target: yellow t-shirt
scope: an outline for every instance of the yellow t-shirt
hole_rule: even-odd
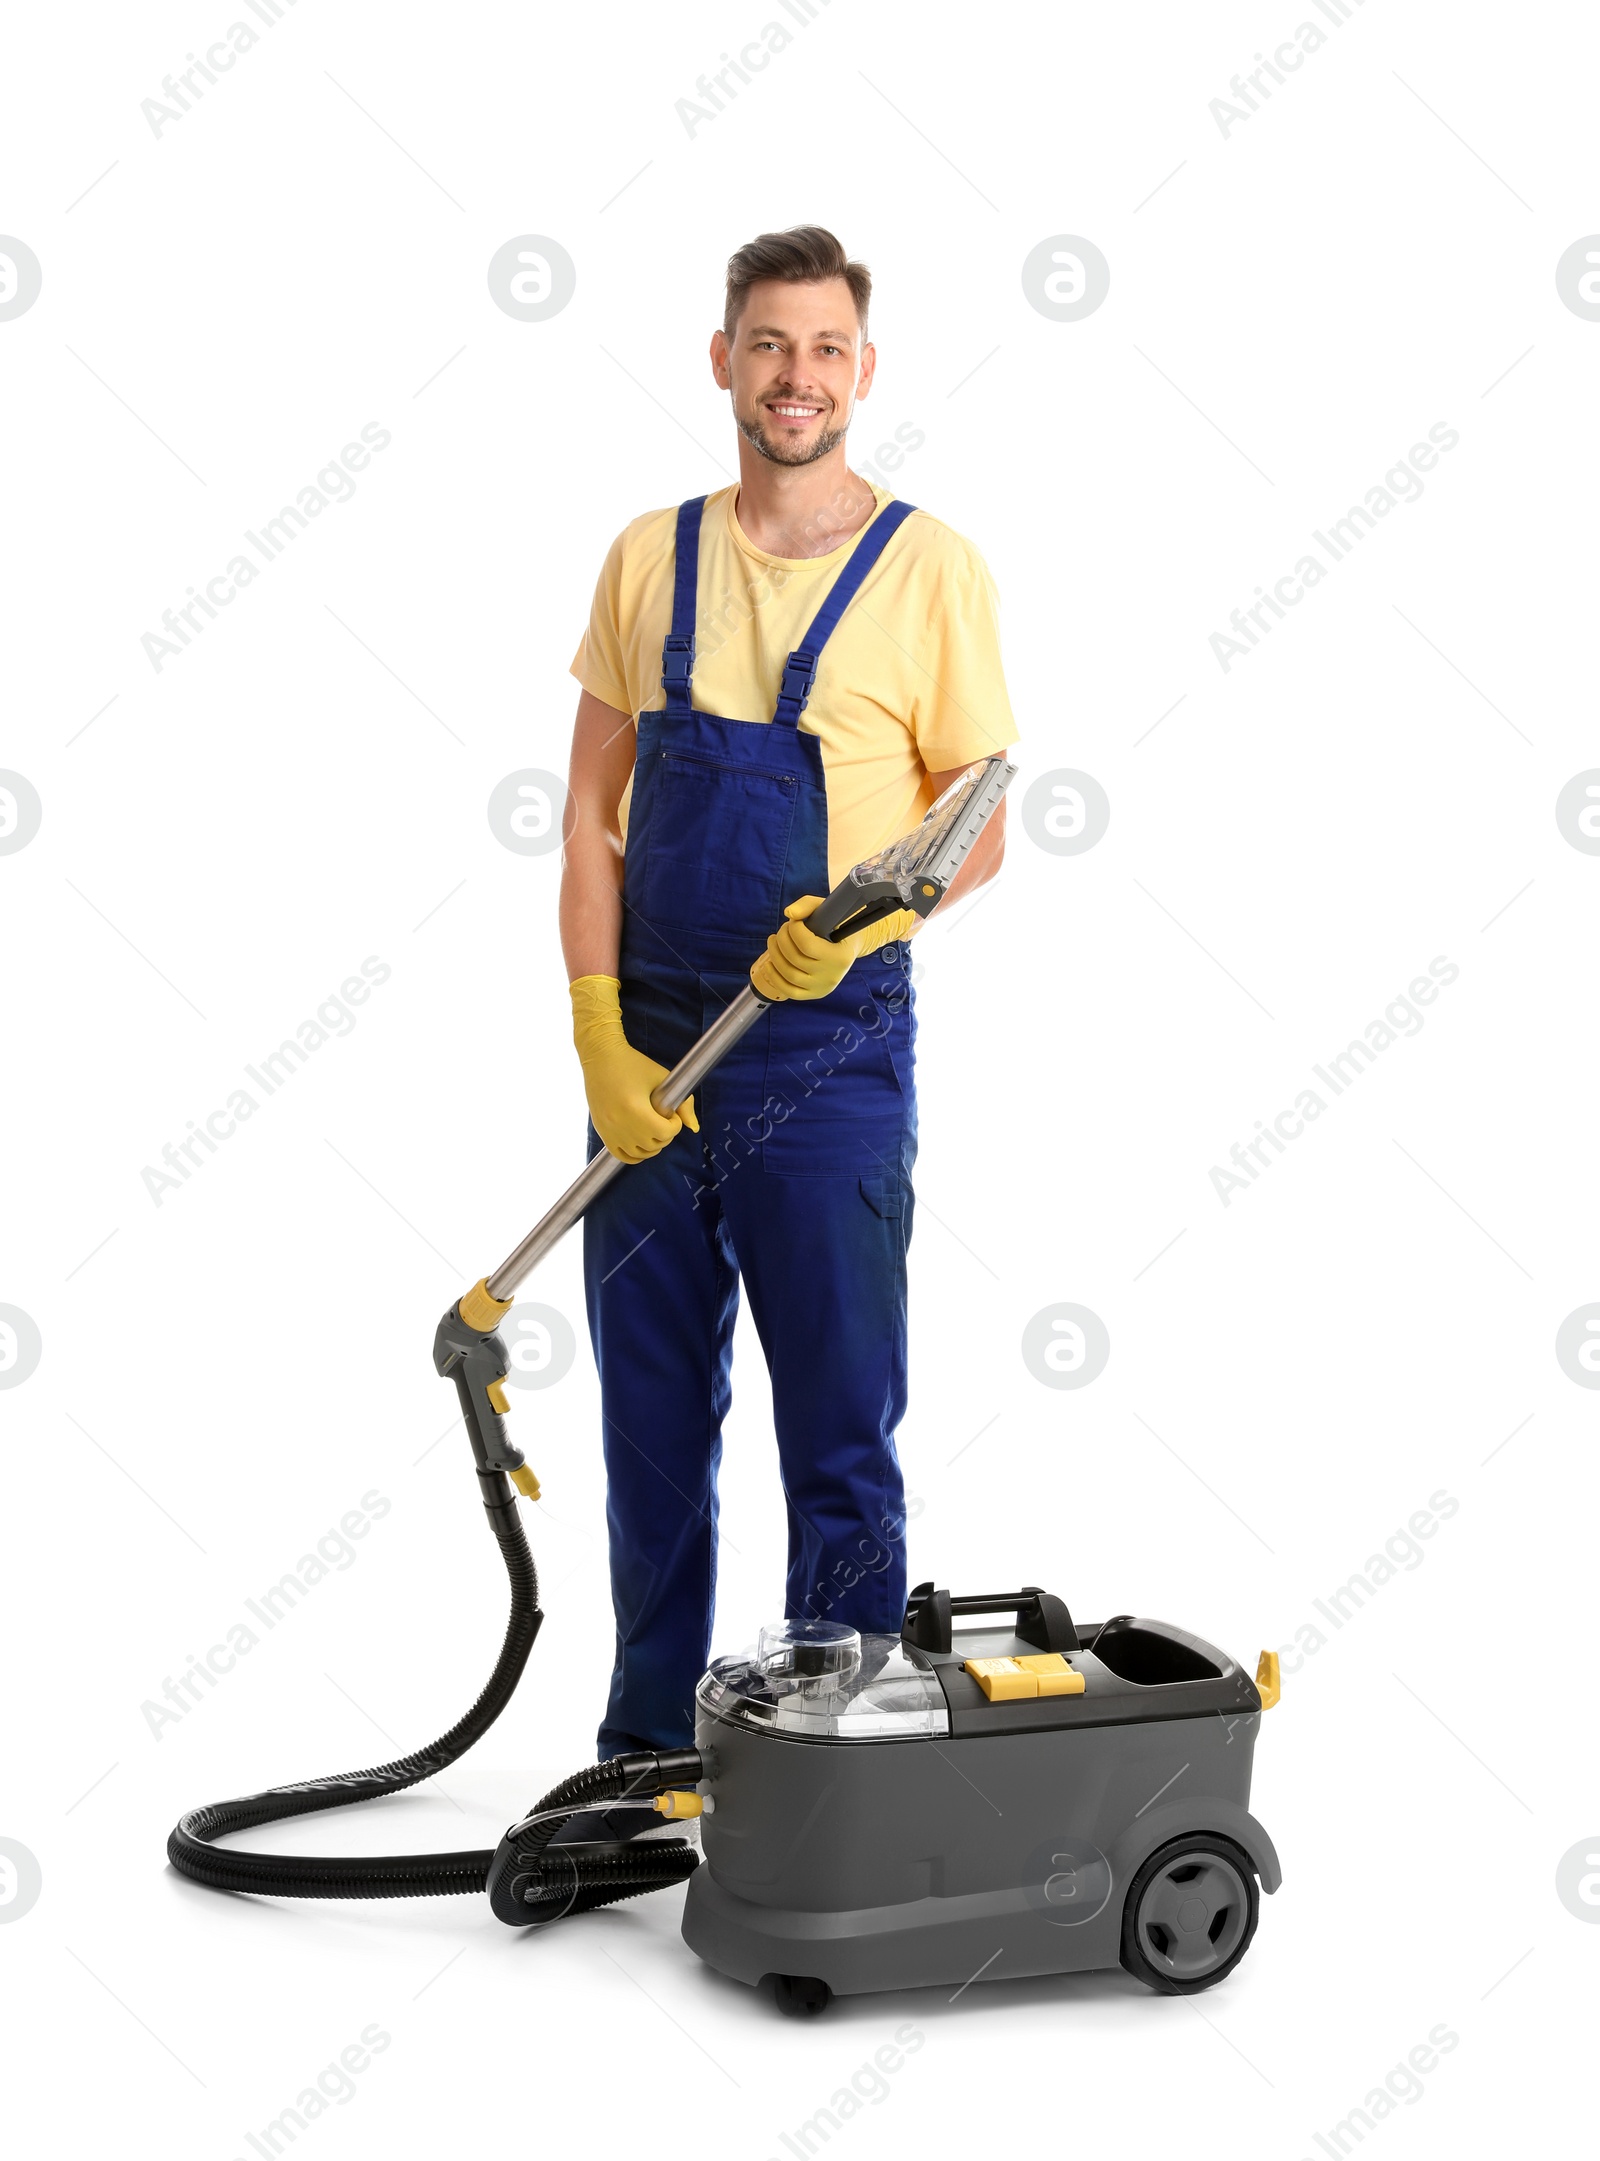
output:
[[[800,727],[820,737],[828,797],[830,884],[857,862],[913,828],[934,799],[926,773],[959,767],[1005,749],[1018,739],[1000,662],[994,582],[976,548],[920,509],[894,535],[824,647]],[[732,485],[709,496],[702,521],[692,701],[698,709],[727,718],[770,723],[786,656],[798,646],[836,576],[861,537],[859,533],[829,554],[803,560],[779,558],[753,546],[737,523]],[[612,545],[598,581],[589,626],[570,670],[595,698],[630,715],[664,706],[660,660],[672,613],[676,508],[650,512],[632,522]],[[619,809],[626,833],[631,780]],[[880,510],[892,498],[874,486]]]

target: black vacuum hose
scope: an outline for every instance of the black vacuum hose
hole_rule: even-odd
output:
[[[630,1799],[643,1801],[702,1777],[701,1758],[691,1749],[629,1756],[587,1768],[559,1784],[495,1849],[374,1857],[287,1856],[217,1849],[213,1841],[238,1830],[399,1792],[442,1771],[467,1751],[491,1726],[514,1694],[541,1623],[536,1569],[519,1521],[515,1496],[502,1472],[479,1469],[484,1505],[510,1579],[511,1609],[504,1642],[489,1681],[467,1714],[432,1746],[373,1769],[315,1779],[196,1809],[182,1817],[167,1841],[168,1859],[181,1874],[212,1889],[281,1897],[340,1899],[459,1895],[480,1892],[493,1883],[492,1908],[509,1923],[524,1927],[683,1882],[699,1863],[690,1845],[679,1840],[544,1850],[564,1822],[581,1811]]]
[[[573,1774],[540,1800],[527,1818],[507,1832],[493,1856],[487,1880],[491,1908],[498,1918],[516,1927],[543,1923],[685,1880],[698,1864],[698,1857],[684,1840],[650,1840],[599,1849],[550,1845],[561,1826],[575,1814],[631,1801],[637,1805],[671,1789],[698,1781],[705,1772],[701,1757],[694,1748],[623,1755]]]
[[[479,1471],[485,1508],[510,1579],[511,1611],[499,1657],[484,1690],[462,1719],[430,1747],[371,1769],[314,1779],[195,1809],[182,1817],[167,1841],[168,1860],[183,1875],[217,1890],[305,1898],[376,1898],[465,1894],[484,1890],[494,1850],[373,1857],[286,1856],[217,1849],[210,1842],[238,1830],[399,1792],[446,1769],[488,1731],[514,1694],[541,1623],[536,1568],[518,1518],[516,1499],[503,1473]]]

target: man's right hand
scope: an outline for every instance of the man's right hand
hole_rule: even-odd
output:
[[[662,1151],[685,1125],[699,1133],[692,1096],[676,1114],[656,1111],[649,1096],[669,1070],[636,1050],[626,1040],[620,1008],[620,984],[615,977],[591,975],[578,978],[570,984],[575,1044],[583,1070],[589,1115],[606,1150],[625,1163],[639,1163]]]

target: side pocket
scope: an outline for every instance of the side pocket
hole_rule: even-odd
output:
[[[863,1174],[858,1181],[862,1195],[875,1214],[887,1221],[899,1221],[903,1214],[903,1185],[897,1177],[886,1173]]]

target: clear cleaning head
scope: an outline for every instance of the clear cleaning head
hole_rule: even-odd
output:
[[[922,914],[949,887],[967,853],[1002,798],[1017,769],[1000,754],[974,764],[949,785],[913,831],[855,866],[848,876],[858,886],[891,884],[898,890],[903,904]]]

